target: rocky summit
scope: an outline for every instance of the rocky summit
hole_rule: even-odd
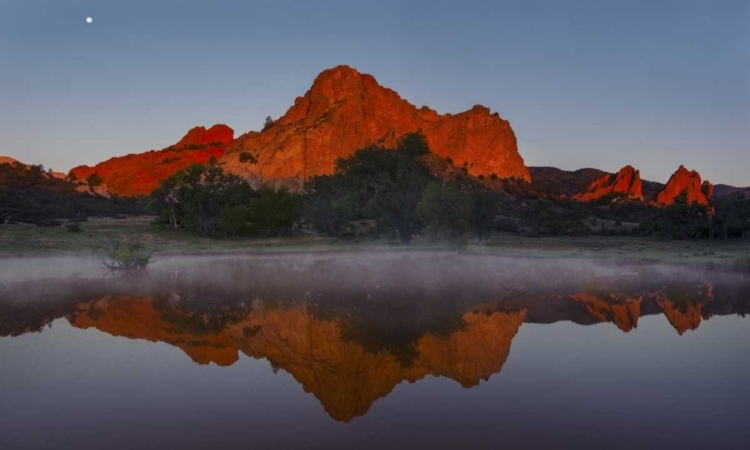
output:
[[[373,145],[392,146],[405,134],[422,131],[433,152],[443,158],[450,158],[457,167],[466,168],[469,174],[531,180],[528,169],[518,151],[515,135],[509,123],[485,107],[478,105],[460,114],[440,114],[427,107],[416,108],[392,90],[382,86],[373,77],[346,66],[340,66],[321,72],[306,95],[297,98],[293,106],[280,118],[267,124],[262,131],[249,131],[235,140],[233,130],[225,125],[215,125],[211,128],[195,127],[174,145],[161,150],[113,158],[93,166],[80,166],[70,170],[70,176],[82,181],[96,172],[110,193],[125,196],[147,195],[159,186],[159,182],[176,171],[195,163],[206,163],[213,157],[228,172],[237,174],[256,184],[264,183],[285,184],[297,187],[310,176],[332,173],[337,159],[352,155],[356,150]]]
[[[690,171],[681,165],[676,172],[672,175],[662,191],[658,195],[656,200],[658,204],[665,205],[672,204],[678,197],[684,193],[688,203],[696,202],[706,206],[713,195],[713,187],[711,183],[707,181],[703,182],[699,173],[695,171]]]
[[[432,151],[443,158],[451,158],[455,165],[467,168],[469,174],[490,176],[494,173],[500,178],[520,178],[530,182],[529,172],[518,150],[515,135],[509,123],[485,107],[477,106],[460,114],[440,114],[427,107],[418,108],[401,98],[396,92],[380,85],[373,77],[346,66],[339,66],[321,73],[305,95],[296,99],[295,103],[283,116],[267,126],[262,132],[249,132],[239,137],[235,146],[219,160],[231,172],[263,182],[282,180],[300,181],[315,175],[331,173],[338,158],[348,157],[358,149],[373,145],[392,146],[405,134],[422,131]]]
[[[573,197],[575,199],[581,201],[593,201],[609,195],[617,194],[621,194],[635,200],[643,200],[643,189],[639,171],[628,165],[624,167],[616,174],[607,174],[596,180],[589,185],[585,191]]]
[[[234,131],[226,125],[218,124],[208,129],[204,127],[195,127],[175,144],[161,150],[115,157],[93,166],[79,166],[71,169],[68,176],[75,181],[84,181],[94,173],[102,179],[102,184],[96,187],[101,191],[121,196],[129,196],[148,195],[159,187],[160,181],[167,178],[175,172],[194,164],[206,164],[213,158],[217,158],[223,155],[233,141]]]

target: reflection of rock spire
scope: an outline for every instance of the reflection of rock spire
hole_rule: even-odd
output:
[[[627,333],[634,328],[637,328],[641,305],[643,300],[643,296],[633,297],[620,297],[610,296],[606,298],[587,292],[582,292],[571,295],[574,300],[583,303],[588,313],[603,322],[614,322],[618,328]]]
[[[702,303],[694,304],[690,303],[686,304],[681,308],[674,302],[662,296],[662,294],[655,294],[657,305],[663,310],[665,315],[672,326],[677,330],[678,334],[682,335],[685,331],[697,329],[701,321],[701,315]]]
[[[229,366],[238,360],[238,352],[223,332],[197,334],[165,320],[161,312],[154,307],[153,298],[120,297],[115,299],[107,298],[86,304],[78,304],[75,310],[69,317],[70,323],[76,327],[86,329],[92,327],[111,335],[167,343],[181,349],[197,364],[208,364],[212,362],[220,366]]]
[[[196,333],[181,325],[183,318],[171,316],[179,310],[169,310],[172,320],[167,320],[152,298],[121,297],[114,299],[107,298],[88,304],[79,304],[69,318],[72,325],[81,328],[93,327],[112,335],[167,343],[179,347],[198,364],[232,365],[238,358],[238,350],[252,357],[268,359],[271,364],[291,374],[304,390],[316,396],[331,417],[340,421],[348,421],[357,416],[365,414],[376,400],[389,394],[402,381],[416,382],[428,375],[449,377],[467,387],[475,386],[501,369],[509,354],[511,341],[526,317],[526,311],[505,313],[477,311],[466,313],[463,317],[464,327],[446,336],[427,333],[415,344],[418,356],[405,368],[393,354],[385,350],[369,351],[357,342],[343,338],[343,323],[338,319],[320,320],[304,309],[263,309],[259,301],[254,301],[252,310],[242,320],[216,332]]]
[[[516,313],[495,313],[470,312],[463,316],[465,327],[444,338],[429,334],[421,338],[417,345],[419,356],[413,367],[409,370],[409,380],[420,378],[427,374],[451,378],[467,388],[479,384],[480,380],[488,380],[490,376],[500,371],[509,354],[511,342],[526,317],[526,310]]]
[[[714,293],[714,284],[707,282],[701,287],[696,290],[690,289],[668,289],[664,292],[660,291],[652,294],[658,306],[662,309],[670,324],[677,330],[678,334],[682,335],[688,330],[693,330],[697,329],[701,322],[703,308],[705,304],[713,301]],[[709,319],[708,314],[704,319]]]

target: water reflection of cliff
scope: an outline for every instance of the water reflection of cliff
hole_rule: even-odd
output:
[[[78,304],[68,318],[71,324],[80,328],[94,328],[112,335],[167,343],[180,348],[194,361],[200,364],[215,363],[221,366],[230,365],[237,361],[239,351],[253,358],[265,358],[276,368],[289,372],[308,391],[315,395],[333,419],[345,421],[367,412],[374,401],[386,395],[403,380],[414,382],[428,375],[449,377],[469,388],[500,371],[509,354],[511,341],[524,320],[525,312],[471,311],[463,315],[461,328],[445,336],[427,332],[414,345],[417,356],[405,365],[386,349],[371,351],[354,341],[345,338],[345,326],[340,319],[321,320],[305,308],[267,310],[257,300],[246,316],[220,330],[198,332],[188,324],[196,318],[180,317],[175,310],[168,312],[152,298],[119,297]]]
[[[522,263],[487,265],[487,260],[454,258],[430,259],[430,270],[424,270],[423,262],[410,257],[343,262],[335,258],[302,262],[280,259],[212,262],[208,265],[164,269],[137,279],[118,278],[55,280],[0,284],[0,335],[15,336],[40,329],[56,318],[66,317],[75,328],[94,328],[111,335],[166,343],[181,349],[196,363],[229,366],[243,355],[268,360],[274,369],[289,372],[305,391],[316,396],[330,416],[343,422],[366,413],[376,400],[385,396],[403,381],[415,382],[427,376],[447,377],[469,388],[499,372],[509,356],[512,340],[524,322],[547,323],[570,321],[583,325],[611,322],[626,333],[638,327],[639,317],[662,314],[680,335],[715,315],[747,313],[750,302],[750,280],[736,276],[689,276],[682,273],[615,274],[599,270],[563,271],[559,267],[534,264],[533,277]]]

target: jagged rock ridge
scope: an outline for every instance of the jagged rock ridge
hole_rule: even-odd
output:
[[[159,151],[152,150],[148,152],[111,158],[92,167],[80,166],[73,168],[69,173],[69,177],[75,180],[85,180],[92,174],[96,173],[102,180],[107,192],[121,196],[147,195],[159,187],[160,181],[167,178],[175,172],[194,164],[206,164],[213,158],[221,157],[233,141],[234,131],[226,125],[218,124],[210,128],[200,127],[193,128],[176,144]]]
[[[298,98],[290,109],[263,132],[251,132],[239,137],[235,146],[220,161],[229,171],[262,181],[291,180],[297,183],[314,175],[332,173],[336,159],[350,156],[355,150],[372,145],[394,146],[400,137],[411,132],[422,131],[433,153],[445,158],[450,157],[457,166],[466,166],[471,175],[496,175],[501,178],[515,177],[530,181],[529,172],[518,152],[516,138],[509,123],[485,107],[477,105],[470,110],[459,114],[440,114],[426,107],[418,108],[403,99],[395,92],[378,84],[375,78],[346,66],[339,66],[321,73],[304,96]],[[241,163],[238,157],[242,152],[251,153],[257,162]]]
[[[582,201],[593,201],[609,195],[618,194],[624,195],[631,199],[643,201],[643,187],[639,171],[629,165],[624,167],[615,175],[605,175],[591,183],[585,191],[575,196],[574,199]]]
[[[680,195],[685,194],[688,203],[696,202],[703,205],[708,205],[709,201],[713,195],[713,187],[711,183],[707,181],[702,181],[699,173],[695,171],[690,171],[681,165],[677,171],[672,175],[662,191],[658,195],[656,200],[657,204],[666,205],[672,204]]]

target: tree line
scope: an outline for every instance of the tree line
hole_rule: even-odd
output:
[[[395,148],[371,147],[361,149],[348,158],[339,159],[332,174],[311,177],[303,186],[300,192],[265,185],[255,189],[236,175],[224,173],[220,166],[212,165],[193,165],[170,176],[151,196],[151,209],[159,214],[158,222],[175,229],[181,228],[193,230],[199,234],[230,238],[244,236],[276,236],[289,234],[295,224],[308,223],[315,231],[336,237],[344,236],[351,232],[351,222],[368,219],[375,223],[373,235],[393,238],[404,244],[409,244],[415,235],[425,233],[433,240],[446,239],[457,248],[465,246],[470,233],[483,240],[492,231],[497,209],[496,194],[477,183],[440,180],[432,174],[424,159],[430,152],[422,134],[411,134],[404,137]]]

